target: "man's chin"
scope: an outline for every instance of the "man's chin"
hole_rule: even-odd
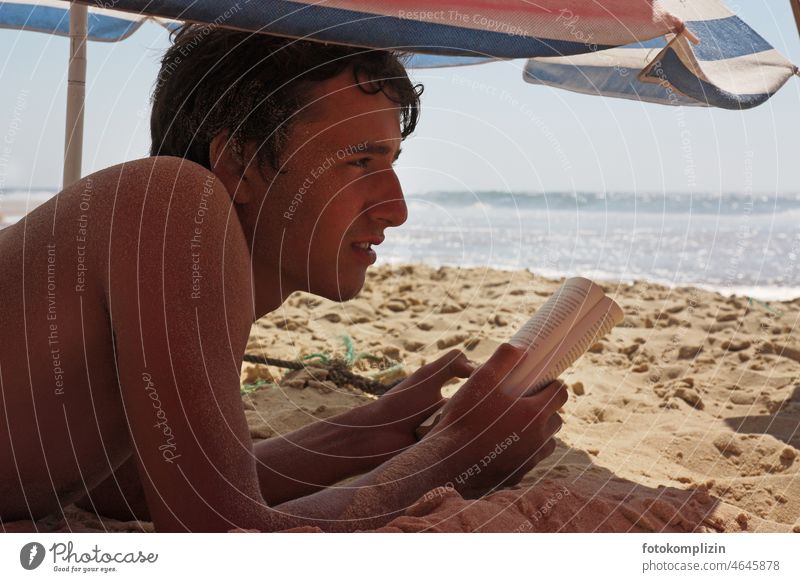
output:
[[[336,302],[346,302],[358,296],[364,285],[364,280],[363,278],[358,281],[347,281],[349,282],[340,281],[340,285],[334,285],[312,290],[311,293]]]

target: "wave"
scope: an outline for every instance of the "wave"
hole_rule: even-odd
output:
[[[488,191],[437,191],[405,196],[411,204],[434,205],[455,208],[483,207],[492,208],[510,208],[522,210],[579,210],[591,212],[613,212],[632,213],[724,215],[771,214],[790,212],[800,213],[800,193],[774,194],[756,194],[736,192],[726,193],[648,193],[614,192],[605,193],[591,192],[548,192],[544,193]]]

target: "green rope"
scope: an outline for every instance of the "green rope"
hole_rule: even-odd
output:
[[[327,361],[328,378],[339,386],[349,384],[367,393],[379,396],[383,394],[399,383],[402,379],[385,384],[369,378],[352,373],[347,368],[347,362],[338,360]],[[282,360],[258,355],[245,354],[243,358],[246,362],[280,367],[295,370],[303,369],[307,366],[303,362]]]
[[[243,396],[247,395],[258,390],[261,386],[274,384],[273,383],[263,379],[260,379],[255,382],[251,383],[245,383],[240,386],[240,395]]]
[[[397,363],[390,367],[376,372],[367,377],[355,374],[350,371],[354,364],[361,359],[366,359],[373,362],[382,362],[383,358],[364,352],[357,352],[352,339],[349,335],[345,334],[340,336],[344,345],[345,353],[343,361],[332,358],[326,352],[317,352],[303,356],[299,361],[290,361],[248,354],[244,354],[244,361],[296,370],[305,369],[307,360],[318,359],[328,370],[328,378],[338,385],[349,384],[365,392],[376,395],[381,395],[400,382],[400,380],[385,384],[378,381],[382,378],[403,370],[403,363]],[[254,391],[261,386],[270,383],[264,380],[242,385],[241,391],[243,395]]]
[[[348,368],[352,368],[355,363],[362,359],[366,359],[373,362],[378,362],[382,361],[382,358],[366,352],[356,352],[354,344],[351,337],[346,334],[339,337],[343,341],[345,348],[345,361],[347,364]]]
[[[354,345],[352,340],[349,335],[344,335],[340,336],[344,344],[345,348],[345,361],[349,369],[355,363],[356,359]]]
[[[307,360],[315,358],[319,358],[322,362],[326,364],[330,362],[330,357],[325,353],[314,353],[301,357],[302,360]]]

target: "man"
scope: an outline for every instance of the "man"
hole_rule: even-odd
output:
[[[310,524],[332,531],[367,529],[387,522],[432,488],[452,484],[466,496],[515,482],[555,448],[552,437],[562,423],[556,411],[566,400],[565,388],[557,382],[538,395],[514,401],[495,389],[521,355],[507,343],[479,370],[457,350],[421,369],[377,401],[277,439],[251,443],[239,394],[239,371],[252,323],[299,290],[344,302],[358,294],[388,228],[401,225],[408,215],[393,164],[417,121],[420,97],[395,55],[191,26],[181,29],[164,58],[154,94],[152,119],[153,157],[122,164],[84,178],[0,234],[1,321],[0,520],[39,518],[77,500],[105,515],[150,517],[159,531],[222,531],[239,528],[273,531]],[[417,444],[415,428],[443,403],[440,388],[449,378],[471,376],[431,433]],[[474,476],[468,470],[502,441],[514,442],[495,461]],[[325,488],[343,478],[363,474],[347,488]]]

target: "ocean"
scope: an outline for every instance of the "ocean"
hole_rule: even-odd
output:
[[[382,262],[422,262],[436,265],[483,266],[506,269],[522,268],[551,277],[582,275],[596,280],[619,281],[647,280],[671,286],[693,286],[765,300],[800,298],[800,194],[770,196],[735,193],[711,194],[556,193],[436,192],[408,197],[409,219],[401,228],[387,230],[387,239],[377,250]]]
[[[646,280],[672,286],[693,286],[765,300],[779,300],[800,297],[800,194],[762,195],[738,193],[709,194],[573,193],[518,193],[482,191],[474,192],[435,192],[407,196],[409,219],[402,227],[389,229],[384,243],[377,250],[380,263],[421,262],[438,266],[487,267],[506,269],[527,269],[548,277],[579,275],[602,281],[623,281]],[[14,222],[28,211],[55,193],[44,189],[30,192],[13,190],[0,194],[0,227]]]

